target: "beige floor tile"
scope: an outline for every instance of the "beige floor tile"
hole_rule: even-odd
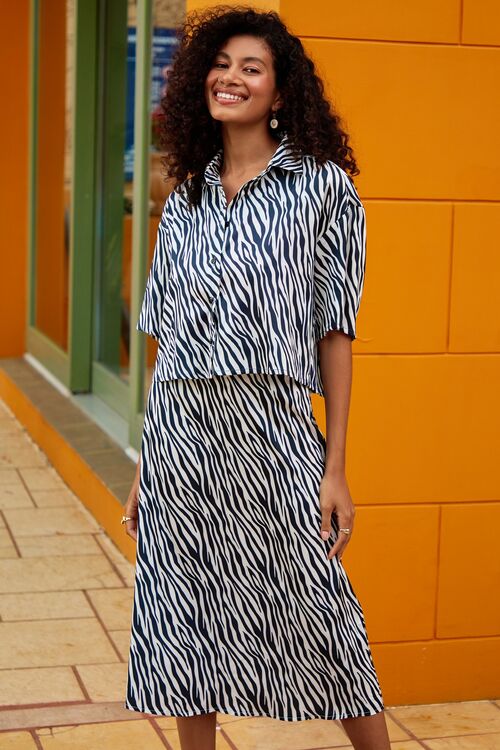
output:
[[[7,729],[11,731],[29,729],[33,727],[51,727],[67,725],[93,724],[97,722],[121,722],[130,723],[150,717],[146,715],[125,709],[123,702],[81,702],[56,704],[49,706],[27,707],[16,707],[0,711],[0,731]],[[120,750],[112,748],[108,750]]]
[[[0,747],[4,750],[36,750],[37,746],[35,740],[29,732],[2,732],[0,735]]]
[[[31,439],[26,432],[23,432],[18,426],[17,429],[15,421],[9,420],[6,422],[17,430],[14,434],[5,434],[0,430],[0,451],[10,447],[17,449],[26,447],[27,445],[32,447],[36,444]],[[0,420],[0,425],[5,424],[5,420]]]
[[[4,510],[4,516],[15,537],[61,534],[79,534],[96,532],[100,528],[96,521],[76,507],[64,507],[60,508],[34,508],[8,509]]]
[[[455,737],[444,739],[434,739],[426,741],[426,746],[432,750],[499,750],[500,746],[500,733],[492,733],[492,734],[469,736]]]
[[[390,740],[392,742],[410,739],[410,735],[395,722],[391,717],[390,712],[385,711],[385,715],[386,723]]]
[[[128,722],[91,724],[69,727],[56,727],[37,730],[37,735],[44,750],[135,750],[139,747],[149,750],[166,750],[162,741],[148,720],[142,719],[141,720]]]
[[[316,747],[329,748],[344,746],[350,743],[342,727],[333,721],[317,720],[311,720],[295,722],[289,721],[282,721],[265,717],[251,717],[239,721],[224,723],[224,732],[233,744],[240,750],[259,750],[265,747],[271,750],[303,750]]]
[[[134,567],[127,559],[108,536],[103,532],[101,532],[98,538],[99,543],[102,547],[112,562],[116,564],[121,564],[125,563],[132,568]]]
[[[0,438],[12,438],[15,440],[19,438],[25,437],[27,434],[20,426],[17,422],[12,419],[0,419]]]
[[[0,468],[0,487],[8,486],[12,485],[23,486],[23,484],[19,474],[16,469],[10,468]]]
[[[18,554],[16,548],[8,531],[6,528],[0,528],[0,558],[14,558],[18,557]]]
[[[68,591],[66,592],[51,592],[20,594],[0,594],[0,616],[3,621],[35,620],[71,618],[94,617],[94,612],[82,591]]]
[[[244,720],[248,720],[249,717],[241,716],[243,717],[228,715],[230,714],[225,714],[221,712],[217,712],[217,724],[223,725],[226,723],[239,721]]]
[[[95,537],[98,542],[115,566],[124,580],[127,587],[133,587],[135,583],[135,566],[131,563],[125,557],[104,532]]]
[[[178,734],[177,729],[171,729],[163,732],[169,746],[173,750],[181,750],[181,746]],[[231,750],[235,746],[230,745],[220,730],[216,729],[216,750]],[[266,746],[266,750],[271,750],[270,746]]]
[[[0,593],[5,593],[47,591],[62,591],[104,587],[116,588],[121,586],[121,581],[111,567],[110,563],[103,555],[86,555],[47,558],[43,557],[0,560]]]
[[[3,413],[0,409],[0,428],[3,426],[7,426],[10,424],[15,425],[20,432],[25,433],[25,430],[24,430],[11,412],[7,413]],[[0,402],[2,404],[5,402]]]
[[[6,468],[13,467],[17,468],[40,467],[45,467],[49,465],[45,455],[28,445],[18,449],[8,449],[0,450],[0,467]]]
[[[33,508],[34,504],[29,494],[20,481],[19,483],[10,485],[9,483],[0,487],[0,509],[19,508]]]
[[[34,503],[38,508],[62,507],[66,506],[70,507],[74,507],[79,504],[79,502],[69,489],[63,488],[59,489],[32,491],[32,495]]]
[[[127,562],[120,564],[115,564],[116,569],[122,578],[124,582],[127,587],[134,587],[135,583],[135,571],[134,567]]]
[[[173,716],[155,716],[154,720],[159,727],[163,730],[176,730],[177,726],[176,722],[176,718]],[[217,719],[218,722],[218,716]]]
[[[129,628],[128,630],[121,630],[109,631],[109,635],[112,639],[119,651],[123,659],[126,660],[128,659],[130,646],[130,637],[131,633]]]
[[[31,491],[50,490],[56,490],[65,488],[65,486],[61,478],[60,478],[52,467],[47,467],[45,468],[26,468],[20,469],[20,473],[29,490]]]
[[[118,663],[97,665],[78,665],[77,668],[79,674],[92,701],[125,701],[127,673],[128,666],[125,662]]]
[[[82,619],[5,622],[0,623],[0,669],[14,669],[26,667],[61,666],[81,664],[115,662],[119,661],[115,651],[97,619]]]
[[[50,667],[48,668],[34,668],[3,670],[0,674],[0,702],[1,706],[14,705],[26,705],[30,704],[86,700],[73,671],[70,667]]]
[[[127,588],[115,589],[117,590],[108,589],[104,590],[88,591],[88,595],[97,611],[106,628],[110,630],[121,630],[130,628],[134,593],[133,589]]]
[[[102,550],[96,542],[93,535],[89,534],[72,534],[68,535],[36,536],[18,537],[16,540],[22,557],[70,556],[71,555],[102,555]]]
[[[13,419],[13,413],[4,401],[0,400],[0,419]]]
[[[416,736],[420,739],[435,737],[459,736],[484,732],[500,732],[500,712],[490,701],[473,701],[469,702],[452,702],[454,703],[401,706],[390,709],[391,714]]]

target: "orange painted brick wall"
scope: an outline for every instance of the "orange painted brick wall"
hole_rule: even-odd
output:
[[[493,698],[500,694],[500,617],[498,536],[500,528],[499,424],[500,340],[500,245],[500,100],[493,94],[500,79],[500,7],[489,0],[408,0],[402,13],[398,0],[308,0],[284,0],[259,6],[276,10],[314,58],[330,96],[345,119],[361,172],[354,180],[366,208],[368,238],[365,289],[358,320],[358,338],[353,344],[354,366],[347,463],[349,485],[357,510],[355,532],[343,560],[361,602],[386,704]],[[324,430],[324,403],[320,397],[312,396],[318,422]],[[187,9],[215,4],[188,0]]]
[[[14,3],[0,2],[0,88],[2,100],[2,113],[0,119],[0,142],[2,146],[2,165],[0,183],[0,267],[0,356],[21,355],[25,349],[26,269],[27,251],[27,236],[28,130],[29,0],[18,0]]]

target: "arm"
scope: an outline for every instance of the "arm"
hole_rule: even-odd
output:
[[[345,448],[352,379],[352,343],[350,338],[342,333],[333,331],[318,342],[321,374],[325,393],[325,403],[327,430],[327,442],[325,466],[325,473],[333,475],[345,472]]]
[[[336,513],[338,527],[353,529],[355,510],[350,494],[345,474],[345,466],[346,438],[352,379],[352,339],[341,331],[331,331],[318,342],[318,350],[325,397],[327,438],[326,445],[325,472],[320,487],[320,505],[322,516],[322,532],[328,540],[331,529],[331,514]],[[328,560],[338,553],[340,560],[351,536],[339,531],[338,537],[328,555]]]
[[[332,513],[336,515],[338,528],[347,528],[351,530],[350,535],[340,532],[328,555],[328,560],[338,553],[340,559],[351,536],[354,523],[355,508],[351,498],[345,475],[345,448],[352,379],[352,342],[356,337],[356,320],[363,289],[366,264],[366,220],[364,207],[352,183],[344,180],[345,191],[341,195],[342,207],[339,215],[330,204],[327,208],[329,214],[326,228],[317,241],[315,260],[315,305],[314,330],[325,399],[327,430],[325,469],[320,488],[320,501],[322,520],[322,538],[328,539],[331,533]]]

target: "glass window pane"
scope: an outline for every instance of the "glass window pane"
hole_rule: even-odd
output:
[[[163,155],[157,129],[162,115],[161,100],[165,93],[167,81],[166,77],[177,42],[175,35],[175,27],[180,23],[185,12],[185,2],[165,2],[165,0],[155,0],[153,7],[152,75],[151,94],[151,133],[149,195],[150,200],[149,233],[149,241],[147,265],[148,270],[151,263],[155,244],[158,226],[165,202],[174,184],[172,179],[166,179],[162,160]],[[145,399],[149,390],[157,349],[157,342],[148,336],[146,347]]]

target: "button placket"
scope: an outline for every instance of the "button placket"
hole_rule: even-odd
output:
[[[214,375],[214,363],[216,339],[218,326],[217,315],[217,306],[221,283],[221,257],[224,249],[225,241],[225,235],[224,233],[221,249],[214,248],[209,251],[209,261],[215,272],[218,276],[218,287],[214,297],[211,302],[210,307],[210,340],[209,344],[210,356],[210,360],[209,367],[210,375]]]

